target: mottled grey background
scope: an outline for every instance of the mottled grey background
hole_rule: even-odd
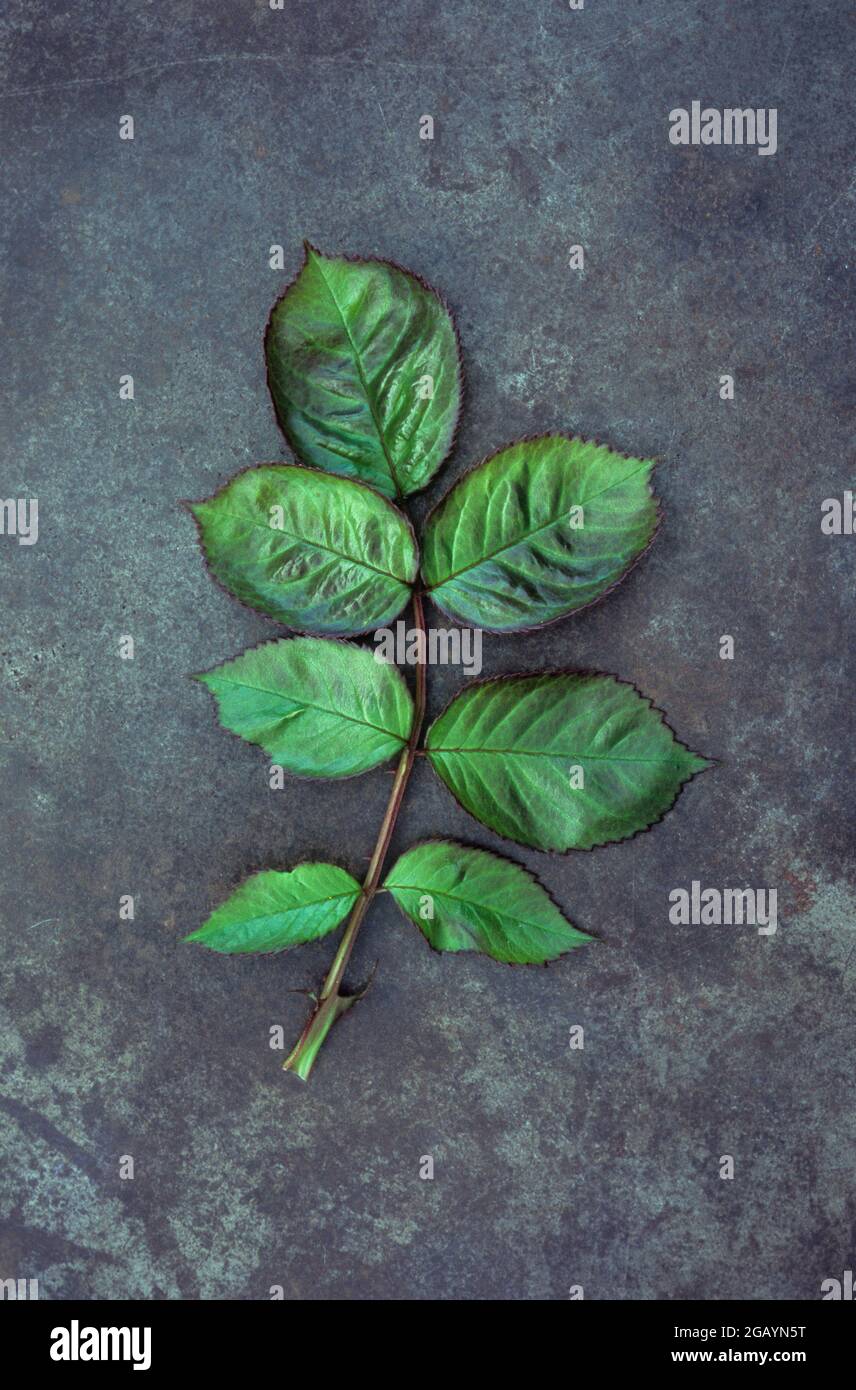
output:
[[[856,953],[853,851],[853,538],[820,535],[820,502],[852,486],[854,114],[845,83],[856,34],[850,5],[591,0],[576,14],[562,1],[288,0],[282,13],[260,0],[56,4],[9,0],[2,23],[4,409],[1,496],[38,496],[42,534],[30,549],[2,536],[2,794],[8,821],[3,858],[0,1277],[38,1277],[42,1298],[261,1299],[278,1283],[290,1299],[562,1299],[576,1282],[594,1299],[818,1297],[820,1281],[855,1264],[853,1018]],[[241,466],[285,456],[265,390],[261,338],[268,307],[298,264],[304,234],[324,249],[393,257],[440,285],[459,316],[469,389],[457,451],[419,511],[464,467],[518,434],[568,428],[665,461],[657,474],[667,522],[652,553],[606,604],[538,634],[486,640],[486,673],[579,663],[623,673],[665,708],[682,737],[723,764],[691,785],[665,822],[629,843],[561,859],[518,851],[578,922],[606,940],[545,970],[511,970],[477,958],[435,956],[384,898],[358,943],[351,979],[381,959],[373,990],[330,1039],[308,1088],[282,1073],[267,1030],[280,1022],[290,1040],[331,953],[330,941],[271,960],[228,960],[178,943],[251,869],[321,856],[363,869],[390,786],[385,770],[340,785],[297,782],[270,792],[265,755],[217,730],[209,695],[185,677],[278,630],[232,601],[207,578],[180,498],[205,496]],[[691,102],[778,107],[780,152],[670,146],[667,112]],[[669,925],[668,891],[691,883],[778,888],[780,931]],[[393,848],[439,833],[500,849],[419,764]],[[461,678],[433,672],[429,711],[435,713]],[[137,896],[136,922],[117,921],[124,893]],[[735,402],[719,401],[719,374],[736,376]],[[119,402],[118,377],[133,373],[137,400]],[[585,273],[567,269],[573,243],[586,246]],[[270,244],[285,246],[286,273],[268,268]],[[585,1052],[568,1051],[572,1023],[585,1025]],[[421,114],[435,116],[434,143],[418,140]],[[134,1155],[136,1180],[118,1180],[121,1154]],[[718,659],[721,634],[735,636],[736,660]],[[735,1181],[718,1178],[721,1154],[735,1156]],[[124,113],[136,120],[134,143],[117,139]],[[123,633],[134,635],[136,661],[118,659]],[[435,1157],[434,1183],[417,1178],[424,1153]]]

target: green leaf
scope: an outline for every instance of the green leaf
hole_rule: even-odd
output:
[[[467,686],[430,727],[426,739],[427,754],[436,771],[465,809],[498,834],[540,850],[587,849],[626,838],[656,822],[671,808],[683,783],[709,764],[678,741],[660,713],[633,685],[603,674],[558,672],[499,678]]]
[[[307,463],[367,482],[389,497],[403,497],[425,487],[450,451],[460,407],[461,379],[457,341],[450,314],[436,293],[415,275],[386,262],[325,257],[306,243],[304,266],[272,311],[265,340],[269,384],[280,425],[293,451]]]
[[[407,520],[396,508],[369,488],[340,477],[294,465],[265,465],[241,472],[210,499],[190,506],[199,524],[203,548],[214,576],[239,599],[300,631],[353,634],[384,625],[399,613],[408,599],[418,564],[415,538]]]
[[[304,863],[287,872],[269,870],[256,873],[240,885],[226,901],[212,913],[203,926],[183,939],[188,942],[196,942],[222,953],[265,953],[283,950],[321,937],[334,930],[350,911],[359,896],[360,886],[350,874],[332,863]]]
[[[566,919],[543,887],[526,869],[498,855],[445,840],[418,845],[401,856],[384,883],[404,913],[418,926],[434,949],[442,951],[478,950],[499,961],[521,964],[544,963],[592,939]]]
[[[511,444],[464,475],[429,516],[424,537],[423,576],[433,599],[442,609],[460,622],[499,631],[513,631],[549,623],[594,602],[619,581],[652,541],[658,525],[657,505],[649,484],[654,461],[626,457],[596,443],[553,435]]]
[[[262,747],[276,763],[292,773],[303,776],[344,777],[363,772],[400,753],[409,737],[414,705],[406,685],[396,667],[377,661],[372,651],[343,642],[311,637],[297,637],[267,642],[198,677],[217,698],[221,725],[235,734]]]

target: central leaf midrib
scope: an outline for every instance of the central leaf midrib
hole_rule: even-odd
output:
[[[305,709],[313,709],[342,719],[387,735],[402,743],[406,742],[406,737],[398,734],[391,730],[335,709],[331,709],[317,704],[311,701],[299,700],[286,695],[282,692],[256,685],[244,680],[221,675],[219,679],[236,687],[268,694],[280,700],[289,701]]]
[[[256,529],[260,529],[269,534],[271,531],[330,554],[378,574],[383,577],[392,579],[404,587],[410,587],[410,582],[391,572],[380,568],[363,559],[339,551],[312,538],[296,534],[283,527],[272,527],[257,521],[250,516],[249,524]],[[245,514],[232,510],[227,507],[224,513],[242,522],[248,520]]]
[[[512,748],[472,747],[468,746],[454,747],[437,747],[430,744],[427,749],[428,753],[470,753],[497,754],[511,756],[553,757],[566,758],[577,758],[603,762],[667,764],[673,760],[667,758],[626,758],[609,755],[599,755],[586,752],[567,752],[559,750],[547,750]]]
[[[650,466],[650,461],[646,459],[640,467],[617,482],[611,483],[584,501],[572,503],[568,509],[539,526],[525,532],[494,550],[481,556],[476,560],[447,575],[429,586],[430,591],[438,590],[464,573],[483,564],[544,530],[556,525],[564,519],[575,506],[588,506],[600,496],[616,487],[622,486]]]
[[[290,913],[303,911],[337,901],[343,898],[356,898],[359,894],[359,886],[351,890],[319,899],[314,899],[293,906],[278,908],[270,912],[237,919],[227,925],[234,927],[265,921]],[[222,926],[215,929],[222,930]]]
[[[387,445],[375,404],[363,368],[359,351],[352,337],[348,323],[324,272],[323,263],[317,257],[315,262],[322,281],[337,312],[351,348],[360,383],[364,391],[371,415],[386,462],[398,497],[403,496],[394,462]]]
[[[527,919],[522,919],[500,908],[474,902],[443,890],[423,886],[419,888],[415,885],[395,883],[385,885],[391,891],[398,889],[415,892],[421,894],[427,892],[470,907],[481,907],[515,924],[544,931],[559,930]]]

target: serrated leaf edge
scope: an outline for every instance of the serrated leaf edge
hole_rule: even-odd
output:
[[[205,684],[204,677],[215,673],[222,667],[250,652],[269,646],[303,637],[308,640],[334,643],[368,653],[371,649],[342,637],[297,632],[294,637],[277,637],[266,639],[227,658],[209,671],[188,674],[188,680]],[[342,782],[351,780],[382,768],[398,754],[395,750],[385,759],[360,772],[333,775],[294,773],[283,767],[284,774],[290,779],[303,782]],[[267,757],[272,757],[262,745],[246,738],[224,724],[220,716],[220,706],[215,693],[206,685],[214,706],[214,717],[217,727],[245,746],[257,749]],[[403,750],[412,730],[413,696],[398,666],[390,663],[385,663],[394,674],[406,691],[410,700],[411,718],[410,728],[405,738],[373,725],[365,725],[398,740]]]
[[[527,878],[541,889],[569,927],[578,932],[586,939],[569,945],[566,950],[542,962],[521,962],[499,961],[485,952],[475,952],[497,965],[504,965],[521,969],[529,969],[539,965],[544,969],[568,955],[580,946],[602,941],[598,937],[580,928],[567,917],[564,909],[550,890],[534,872],[507,854],[486,849],[482,846],[458,840],[450,840],[439,836],[418,842],[400,854],[389,872],[391,874],[405,854],[428,845],[442,845],[481,853],[519,869]],[[381,891],[389,892],[401,916],[411,925],[416,926],[422,939],[436,955],[443,957],[460,953],[444,951],[436,947],[395,899],[393,889],[387,886],[388,874],[381,886]]]
[[[406,606],[420,576],[421,551],[418,538],[409,516],[391,500],[367,483],[338,474],[333,474],[308,464],[279,460],[260,462],[248,465],[231,475],[209,496],[196,500],[178,498],[178,505],[191,516],[197,531],[197,537],[205,568],[214,584],[231,599],[249,611],[298,635],[338,640],[363,636],[376,630],[376,626],[338,632],[321,631],[311,628],[297,628],[238,597],[214,572],[205,543],[201,524],[193,508],[212,501],[242,475],[260,468],[291,468],[326,477],[333,477],[373,494],[393,510],[405,522],[413,541],[416,563],[413,580],[400,580],[396,575],[388,575],[408,589],[400,609],[386,621],[398,618]]]
[[[259,867],[243,877],[229,890],[225,898],[211,910],[201,926],[185,936],[179,938],[178,944],[195,944],[207,946],[207,942],[200,940],[199,936],[216,911],[225,906],[238,890],[260,875],[271,872],[289,874],[301,868],[312,867],[334,867],[349,875],[356,886],[356,894],[333,895],[329,898],[314,900],[318,903],[335,901],[339,897],[344,898],[354,896],[355,902],[362,891],[362,887],[348,870],[330,860],[302,860],[288,869]],[[296,943],[263,951],[224,952],[212,947],[206,947],[221,955],[236,955],[250,957],[277,955],[301,945],[312,944],[312,940],[323,940],[323,936],[305,942]],[[323,935],[331,935],[340,928],[347,914],[347,910],[338,923]],[[288,911],[298,911],[297,907]]]
[[[455,623],[500,636],[537,631],[557,623],[571,619],[601,603],[623,583],[651,549],[666,518],[666,511],[652,484],[654,470],[665,462],[661,457],[653,455],[639,460],[640,464],[650,464],[651,471],[647,484],[649,494],[654,504],[655,520],[653,531],[646,545],[609,586],[594,598],[574,609],[544,621],[523,626],[498,628],[483,624],[473,624],[442,604],[431,587],[424,587],[423,592],[436,608]],[[616,449],[609,443],[593,438],[566,434],[560,430],[545,433],[521,436],[499,447],[464,470],[428,512],[422,528],[423,538],[427,531],[434,515],[466,478],[501,454],[521,444],[536,443],[546,439],[560,439],[568,443],[593,444],[629,461],[639,457]],[[422,554],[420,548],[420,567],[419,578],[426,583],[422,568]]]
[[[708,757],[697,752],[681,739],[669,721],[664,711],[632,681],[608,671],[591,668],[553,668],[531,672],[513,672],[471,681],[453,694],[425,732],[422,749],[434,773],[457,805],[477,824],[504,841],[543,853],[564,857],[577,853],[587,853],[620,845],[649,832],[659,825],[674,808],[681,795],[695,778],[720,764],[722,760]],[[619,683],[631,686],[639,697],[657,714],[678,744],[694,757],[703,759],[705,765],[692,772],[679,786],[672,801],[655,820],[623,837],[599,842],[587,847],[572,846],[565,850],[546,848],[511,839],[494,830],[467,809],[443,779],[431,761],[431,751],[427,744],[427,739],[431,731],[455,701],[467,691],[476,687],[527,677],[533,677],[567,675],[608,677]]]
[[[365,265],[380,264],[412,278],[427,292],[436,297],[449,317],[452,327],[456,350],[456,374],[459,387],[458,404],[447,449],[434,474],[421,487],[406,493],[402,493],[390,463],[390,474],[396,488],[395,497],[388,498],[377,490],[381,496],[395,505],[426,490],[434,481],[452,456],[457,445],[465,393],[466,380],[460,336],[454,312],[443,294],[417,272],[391,259],[340,253],[326,254],[304,237],[303,244],[303,260],[292,278],[277,297],[268,315],[263,336],[263,351],[268,397],[276,425],[295,457],[302,461],[302,456],[292,435],[280,420],[272,390],[267,347],[274,312],[293,288],[309,262],[310,253],[324,260],[341,260],[352,264]],[[360,481],[337,472],[351,481]],[[315,465],[302,464],[308,468]]]

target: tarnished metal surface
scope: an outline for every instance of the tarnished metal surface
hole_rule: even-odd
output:
[[[114,6],[10,0],[3,21],[4,497],[39,498],[38,543],[1,536],[3,701],[0,764],[8,823],[3,854],[0,1277],[38,1278],[41,1298],[267,1298],[277,1284],[288,1298],[564,1298],[575,1284],[590,1298],[818,1298],[821,1280],[854,1265],[853,1013],[856,970],[853,863],[853,536],[821,534],[821,502],[853,486],[852,106],[843,81],[854,28],[846,6],[591,0],[577,13],[563,3],[288,2]],[[217,730],[209,695],[186,678],[278,630],[233,602],[207,578],[182,498],[205,496],[241,466],[286,457],[266,392],[261,337],[271,302],[298,265],[304,235],[323,249],[390,257],[439,286],[458,315],[468,389],[457,450],[418,514],[469,464],[519,434],[570,429],[638,455],[656,454],[666,523],[651,553],[604,604],[539,633],[484,639],[484,674],[566,665],[602,668],[636,681],[691,745],[723,762],[690,785],[664,823],[626,844],[561,859],[517,850],[579,925],[605,939],[542,971],[434,954],[384,897],[374,905],[350,971],[356,983],[380,960],[374,986],[331,1035],[308,1087],[282,1072],[268,1030],[281,1023],[289,1047],[306,1016],[300,987],[317,985],[333,950],[329,940],[273,960],[224,959],[178,943],[250,869],[324,857],[363,871],[390,785],[385,771],[336,785],[294,781],[271,792],[264,755]],[[670,145],[668,110],[696,101],[778,109],[778,151]],[[778,931],[669,923],[669,892],[701,885],[777,889]],[[393,846],[440,834],[501,848],[457,807],[420,759]],[[450,668],[430,672],[429,714],[436,714],[462,677]],[[720,375],[734,374],[735,400],[720,400]],[[135,920],[119,920],[121,896],[135,896]],[[121,375],[134,375],[134,401],[119,400]],[[583,1051],[567,1046],[573,1024],[585,1027]],[[734,660],[719,659],[721,635],[734,636]],[[135,140],[119,140],[120,117],[131,114]],[[284,270],[269,269],[271,245],[284,247]],[[422,115],[434,117],[434,141],[419,139]],[[434,1156],[434,1180],[420,1180],[421,1156]]]

